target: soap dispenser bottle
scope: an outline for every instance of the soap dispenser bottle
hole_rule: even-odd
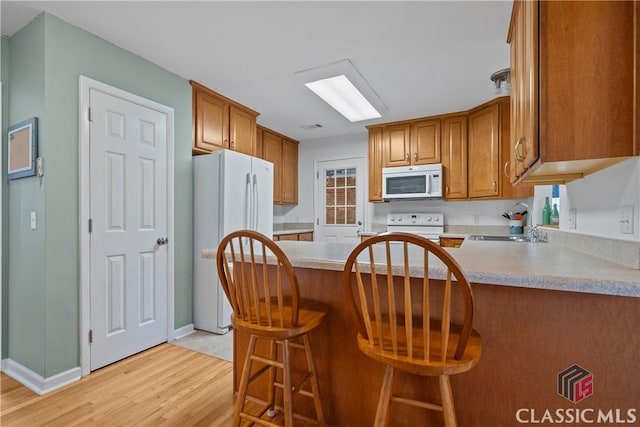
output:
[[[549,196],[545,197],[545,204],[542,211],[542,224],[545,225],[550,225],[551,223],[551,213],[552,211],[549,200]]]
[[[557,206],[557,203],[554,203],[550,218],[551,222],[551,224],[556,225],[560,224],[559,223],[559,214]]]

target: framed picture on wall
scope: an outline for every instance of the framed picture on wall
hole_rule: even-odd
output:
[[[9,127],[8,136],[7,163],[8,165],[8,179],[14,179],[36,175],[37,141],[37,126],[38,120],[36,116]]]

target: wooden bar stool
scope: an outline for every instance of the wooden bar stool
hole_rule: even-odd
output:
[[[272,419],[275,415],[276,401],[276,386],[282,389],[282,408],[285,427],[292,426],[294,417],[310,420],[293,412],[293,395],[298,394],[312,398],[315,407],[317,425],[325,424],[313,356],[308,334],[319,326],[327,312],[327,307],[319,303],[301,300],[299,296],[298,282],[289,260],[279,247],[268,237],[254,231],[242,230],[230,234],[223,238],[219,245],[216,257],[218,272],[224,291],[233,308],[232,327],[250,335],[250,341],[242,372],[234,409],[233,426],[240,426],[243,419],[265,426],[277,426],[271,419],[263,419],[265,414]],[[252,413],[244,411],[249,384],[267,372],[270,386],[266,404],[256,412]],[[293,349],[304,349],[308,370],[299,383],[293,385],[289,350]],[[269,356],[256,354],[256,343],[259,338],[269,340]],[[252,364],[260,363],[260,368],[252,373]],[[271,279],[274,275],[269,275],[268,266],[275,270],[275,279]],[[278,380],[276,369],[280,369],[282,381]],[[281,346],[281,351],[277,351],[276,345]]]
[[[347,302],[351,307],[358,325],[357,344],[364,354],[386,365],[386,369],[375,418],[375,426],[388,425],[390,403],[402,403],[443,412],[444,424],[448,427],[457,426],[449,376],[468,371],[478,363],[481,351],[481,337],[472,329],[473,307],[473,295],[467,278],[455,260],[441,247],[427,239],[408,233],[386,233],[365,240],[352,251],[344,267],[343,276]],[[430,403],[396,395],[392,391],[394,373],[396,369],[412,374],[439,377],[440,402]],[[453,291],[460,293],[463,317],[460,325],[451,324]],[[438,279],[429,279],[430,267]],[[434,295],[442,293],[442,298],[435,301]],[[419,278],[411,280],[411,275]]]

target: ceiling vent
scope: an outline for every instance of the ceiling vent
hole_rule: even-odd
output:
[[[306,130],[311,130],[323,127],[321,124],[309,124],[307,125],[301,125],[302,128]]]

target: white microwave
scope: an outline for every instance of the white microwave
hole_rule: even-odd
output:
[[[425,165],[391,167],[382,169],[382,194],[384,200],[411,199],[442,198],[442,164],[429,164]]]

